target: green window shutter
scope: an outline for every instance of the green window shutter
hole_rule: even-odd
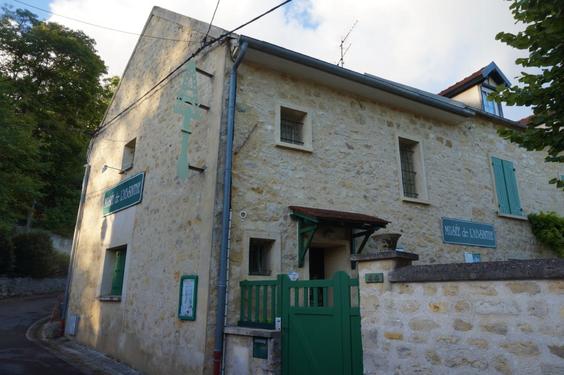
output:
[[[509,202],[510,214],[520,216],[524,213],[520,204],[520,200],[518,190],[515,173],[515,169],[511,161],[502,160],[504,174],[508,200]]]
[[[112,279],[111,291],[111,295],[122,295],[122,290],[124,275],[125,264],[126,252],[125,250],[119,250],[115,252],[115,262],[114,273]]]
[[[506,183],[504,174],[503,161],[495,157],[492,157],[492,162],[495,181],[495,185],[498,201],[499,208],[499,212],[505,214],[509,214],[511,213],[507,191]]]

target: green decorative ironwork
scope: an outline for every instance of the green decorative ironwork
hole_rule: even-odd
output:
[[[178,94],[176,98],[176,102],[173,110],[183,116],[181,131],[181,147],[179,157],[177,163],[177,176],[184,181],[188,176],[189,163],[188,154],[189,139],[192,131],[190,126],[193,122],[201,119],[201,111],[198,96],[197,73],[195,61],[189,61],[182,76],[182,83]]]

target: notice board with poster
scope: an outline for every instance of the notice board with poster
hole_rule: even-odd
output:
[[[179,306],[178,317],[181,320],[190,320],[192,321],[196,319],[197,295],[198,275],[186,275],[181,277],[180,284]]]

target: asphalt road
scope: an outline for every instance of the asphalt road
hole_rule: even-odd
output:
[[[37,344],[26,339],[26,331],[36,321],[50,314],[56,302],[56,296],[42,296],[36,297],[15,298],[0,300],[0,375],[84,375],[81,371],[56,357],[48,351]]]

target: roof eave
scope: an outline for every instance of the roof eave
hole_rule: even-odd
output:
[[[411,100],[464,117],[471,117],[475,112],[461,103],[450,103],[442,98],[436,98],[434,94],[428,93],[423,94],[420,90],[413,89],[411,90],[406,87],[378,77],[363,74],[293,51],[279,46],[242,35],[239,42],[247,42],[249,48],[309,67],[352,81],[368,86]]]

